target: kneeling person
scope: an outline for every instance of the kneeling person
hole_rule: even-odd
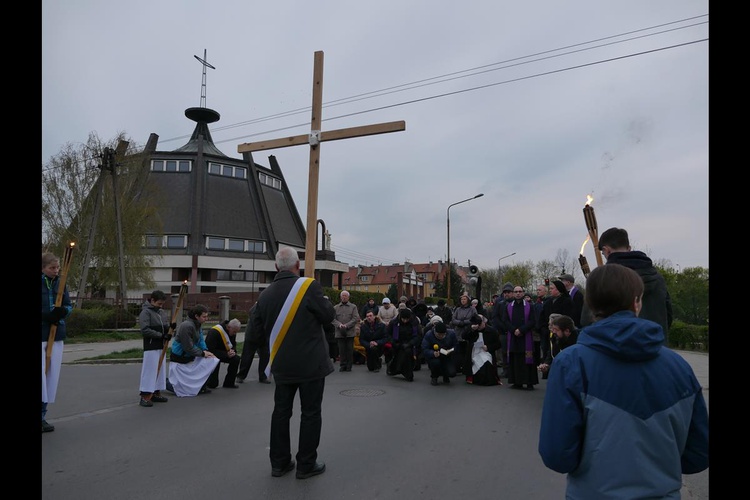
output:
[[[220,360],[209,377],[207,383],[207,387],[212,389],[218,387],[221,363],[228,364],[227,372],[223,382],[223,388],[238,388],[235,382],[241,360],[241,356],[236,353],[236,336],[241,328],[241,323],[236,317],[210,328],[206,336],[206,343],[208,350],[212,353]]]
[[[435,323],[433,329],[426,333],[422,341],[422,352],[429,368],[431,377],[431,385],[438,385],[438,378],[442,377],[444,383],[449,383],[451,378],[456,376],[456,368],[454,356],[454,350],[458,343],[455,331],[446,327],[445,323],[441,321]]]
[[[208,318],[208,310],[205,306],[198,304],[189,310],[188,319],[182,322],[177,328],[171,349],[169,371],[169,377],[167,381],[167,389],[179,397],[192,396],[210,391],[205,387],[207,379],[219,362],[215,355],[208,350],[200,327]]]

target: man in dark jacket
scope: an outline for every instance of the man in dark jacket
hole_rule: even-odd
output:
[[[265,369],[268,364],[270,354],[268,346],[264,338],[253,334],[252,330],[252,326],[257,305],[257,303],[250,308],[248,323],[245,334],[245,339],[238,372],[237,373],[236,382],[243,383],[250,371],[256,353],[257,351],[259,359],[258,366],[258,379],[259,383],[270,384],[271,382],[265,374]]]
[[[665,340],[664,345],[668,346],[668,333],[673,320],[671,298],[668,292],[666,282],[663,277],[653,265],[652,261],[644,252],[631,250],[627,230],[620,228],[614,227],[608,229],[602,233],[599,239],[599,249],[607,261],[606,265],[616,263],[634,270],[642,279],[645,287],[642,299],[642,308],[638,317],[653,321],[661,325],[664,332]]]
[[[272,374],[275,382],[274,409],[272,414],[269,457],[272,465],[272,476],[279,477],[294,469],[295,463],[291,456],[290,423],[295,395],[299,389],[301,415],[296,477],[302,480],[323,473],[326,465],[316,460],[322,424],[321,409],[326,377],[334,371],[324,333],[323,326],[334,321],[335,313],[332,303],[325,299],[321,284],[312,278],[300,277],[300,261],[296,250],[290,247],[281,247],[276,254],[275,265],[278,272],[273,281],[259,296],[253,324],[254,335],[263,335],[271,349],[266,374]]]

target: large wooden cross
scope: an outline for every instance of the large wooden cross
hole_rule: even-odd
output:
[[[401,131],[405,130],[405,121],[399,121],[321,132],[322,95],[323,75],[323,51],[316,51],[314,55],[313,89],[311,131],[309,135],[300,135],[278,139],[253,143],[243,143],[238,146],[238,153],[242,153],[280,148],[309,143],[310,149],[306,237],[304,276],[315,278],[317,208],[320,152],[319,142],[331,141],[354,137],[380,134]]]

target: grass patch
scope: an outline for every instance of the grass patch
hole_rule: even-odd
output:
[[[122,359],[138,359],[142,358],[143,354],[143,349],[137,348],[133,348],[122,351],[118,351],[104,355],[97,356],[84,359],[88,360],[99,360]]]
[[[139,347],[135,347],[131,349],[126,349],[123,351],[117,351],[88,358],[81,359],[81,361],[87,360],[110,359],[143,359],[143,349]],[[245,343],[243,342],[237,342],[237,347],[235,350],[240,353],[244,347]],[[167,354],[165,355],[165,359],[169,360],[170,349],[167,349]],[[115,342],[115,340],[104,340],[101,342]],[[132,338],[118,339],[121,340],[134,340]],[[86,342],[97,342],[94,340],[90,340]],[[68,343],[68,339],[65,339],[65,343]],[[85,343],[81,341],[77,343]]]
[[[139,340],[143,338],[140,332],[118,331],[99,331],[95,332],[81,333],[73,335],[68,335],[64,342],[67,344],[96,343],[121,341],[128,340]]]

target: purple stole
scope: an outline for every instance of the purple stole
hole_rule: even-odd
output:
[[[525,339],[525,365],[534,364],[533,353],[533,336],[530,331],[524,334]],[[528,301],[524,301],[524,311],[525,321],[528,323],[531,307]],[[509,319],[512,324],[513,314],[513,307],[516,301],[513,301],[507,304],[507,310]],[[507,337],[507,344],[506,349],[509,354],[510,345],[513,333],[512,331],[508,331],[506,335]]]

